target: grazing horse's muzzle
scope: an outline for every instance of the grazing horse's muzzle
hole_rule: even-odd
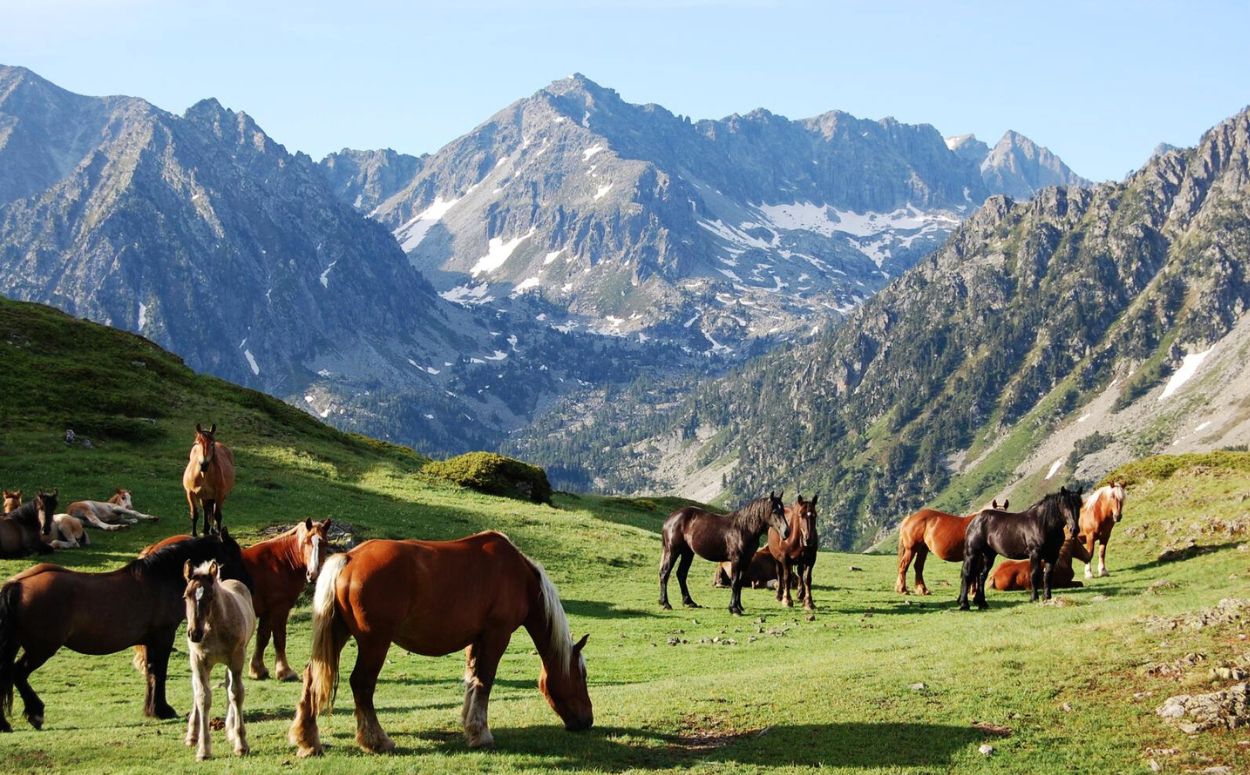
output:
[[[575,732],[579,731],[583,731],[590,728],[593,724],[593,714],[588,714],[565,722],[565,726],[566,730]]]

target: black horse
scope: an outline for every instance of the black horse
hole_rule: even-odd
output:
[[[183,568],[186,562],[218,561],[224,577],[251,582],[243,566],[240,547],[224,530],[218,535],[175,543],[108,573],[82,573],[51,564],[39,564],[15,576],[0,586],[0,701],[0,732],[12,731],[3,711],[16,687],[23,701],[27,719],[38,730],[44,721],[44,705],[29,683],[29,676],[63,647],[85,654],[109,654],[137,645],[143,648],[142,658],[135,661],[146,671],[147,689],[144,713],[164,720],[178,715],[166,701],[165,690],[168,663],[176,631],[185,619]]]
[[[1015,513],[992,509],[982,510],[969,524],[966,534],[959,606],[960,610],[969,610],[969,588],[975,586],[975,603],[980,610],[988,607],[985,597],[986,580],[997,554],[1001,554],[1011,559],[1028,559],[1031,564],[1030,587],[1033,601],[1038,600],[1038,586],[1044,587],[1045,599],[1051,599],[1051,581],[1053,569],[1065,540],[1065,530],[1075,537],[1079,532],[1079,519],[1082,502],[1080,491],[1062,488],[1056,493],[1051,493],[1023,512]]]
[[[50,553],[54,549],[40,536],[48,536],[52,533],[53,516],[57,507],[57,491],[46,493],[41,490],[35,498],[0,517],[0,558],[14,558],[21,557],[34,553]]]
[[[689,607],[699,607],[691,598],[687,584],[687,574],[695,554],[717,563],[732,562],[730,613],[743,615],[740,599],[744,577],[763,533],[772,527],[785,539],[790,534],[781,494],[770,493],[768,497],[755,499],[731,514],[723,515],[695,507],[684,507],[672,513],[662,527],[663,550],[660,568],[660,606],[670,610],[667,592],[667,583],[674,561],[678,561],[677,578],[681,589],[683,604]]]

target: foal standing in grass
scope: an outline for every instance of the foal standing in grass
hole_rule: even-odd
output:
[[[189,747],[198,743],[197,760],[210,759],[211,668],[222,662],[227,666],[228,707],[225,719],[225,732],[237,756],[249,753],[243,721],[243,669],[247,644],[256,623],[250,593],[242,582],[235,580],[220,581],[218,564],[213,560],[194,568],[189,559],[183,568],[187,583],[184,595],[186,608],[187,642],[191,668],[194,703],[189,716],[185,742]]]

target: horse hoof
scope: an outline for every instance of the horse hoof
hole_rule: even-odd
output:
[[[235,747],[234,754],[241,757],[250,754],[250,748],[246,745]]]
[[[250,679],[255,680],[265,680],[269,678],[269,670],[261,668],[261,670],[251,669],[248,674]]]
[[[963,611],[970,611],[970,606],[967,602],[963,602],[958,605],[958,610]]]
[[[38,715],[35,715],[28,717],[28,721],[35,730],[41,730],[44,722],[44,718],[42,714]]]
[[[672,609],[671,605],[667,602],[662,602],[661,601],[660,606],[662,610],[672,610]]]
[[[683,601],[683,605],[688,608],[701,608],[701,606],[692,600]]]
[[[11,725],[6,721],[0,721],[0,733],[10,733],[13,731]]]
[[[277,675],[277,680],[283,682],[295,682],[300,680],[300,676],[296,673],[292,671],[286,671]]]
[[[1099,577],[1107,577],[1111,575],[1108,571],[1104,570],[1099,572]]]
[[[925,587],[917,587],[917,593],[923,596],[927,596],[932,593]]]
[[[165,720],[176,718],[179,714],[169,705],[163,705],[165,706],[158,707],[153,714],[154,717],[158,719]]]

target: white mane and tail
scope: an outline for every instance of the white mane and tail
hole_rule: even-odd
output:
[[[332,710],[337,690],[340,652],[334,649],[331,631],[336,614],[336,586],[337,578],[350,559],[347,553],[339,553],[331,556],[324,563],[316,585],[313,602],[313,643],[309,666],[311,680],[309,691],[313,713]]]
[[[549,631],[552,662],[559,665],[562,671],[567,671],[573,646],[573,641],[568,621],[557,590],[540,564],[522,554],[538,576],[540,584],[541,596]]]

